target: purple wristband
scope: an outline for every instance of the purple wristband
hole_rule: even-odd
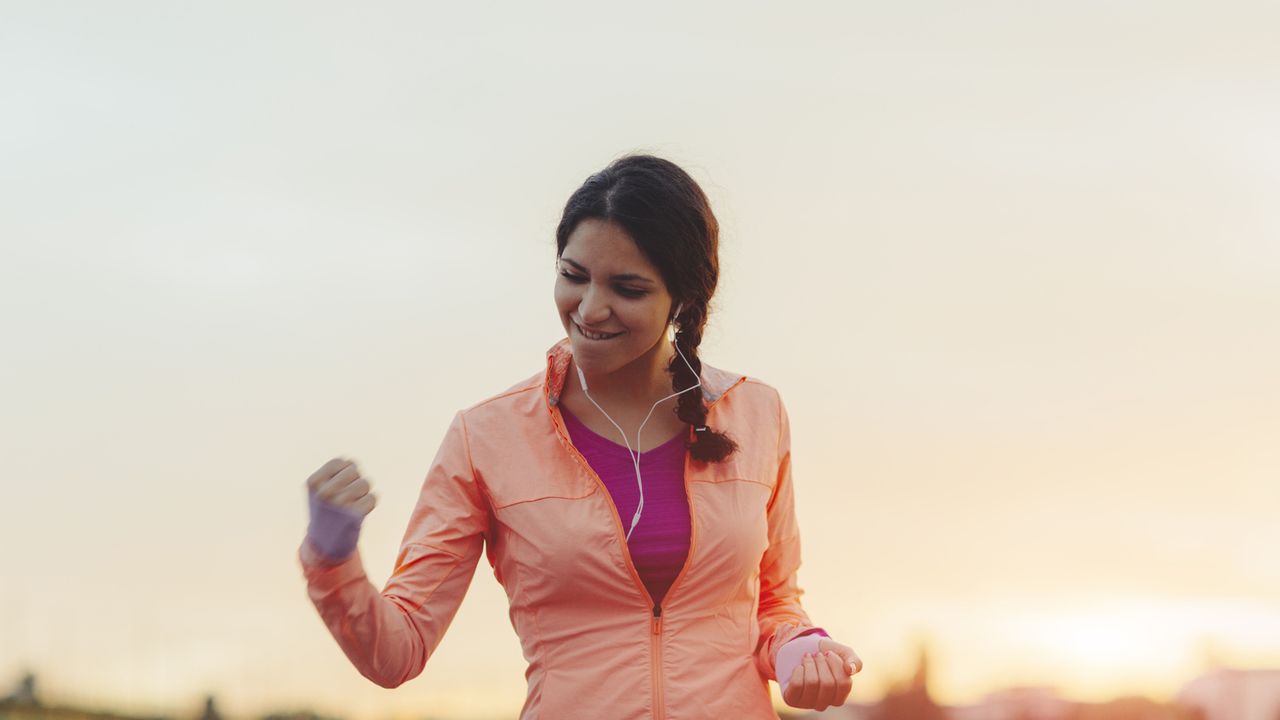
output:
[[[313,489],[309,491],[310,520],[307,531],[307,536],[319,552],[328,559],[335,562],[344,560],[355,551],[364,514],[332,504],[319,498]]]

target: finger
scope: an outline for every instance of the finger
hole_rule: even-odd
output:
[[[835,677],[831,663],[831,656],[828,651],[820,654],[814,659],[818,674],[818,690],[814,708],[819,711],[823,711],[833,703],[836,685]]]
[[[855,652],[849,647],[834,641],[828,638],[824,638],[819,641],[819,650],[829,650],[838,654],[844,661],[845,668],[844,670],[845,674],[850,675],[855,674],[861,670],[862,666],[862,662]]]
[[[816,662],[811,655],[806,655],[802,663],[804,675],[800,696],[800,707],[807,708],[814,708],[817,699],[819,688]]]
[[[834,652],[831,652],[828,658],[829,665],[835,682],[835,687],[832,700],[829,704],[833,706],[843,705],[847,699],[852,687],[851,676],[845,673],[846,661]]]
[[[376,496],[371,493],[362,497],[349,506],[352,510],[360,513],[366,515],[372,511],[376,505]]]
[[[859,656],[854,651],[850,650],[850,654],[848,658],[845,659],[847,671],[851,676],[861,671],[863,667],[863,663]]]
[[[317,495],[325,491],[325,487],[333,483],[341,474],[356,467],[354,461],[343,459],[335,459],[321,468],[313,477],[315,477],[315,483],[313,489]]]
[[[330,478],[345,466],[352,462],[342,457],[336,457],[328,461],[309,476],[306,483],[309,490],[317,490],[322,483]]]
[[[335,495],[332,502],[336,504],[348,506],[368,494],[371,488],[368,480],[362,477],[358,477]]]
[[[317,490],[317,495],[323,500],[336,504],[335,497],[352,482],[361,476],[357,464],[353,463],[343,468],[327,481],[323,481]]]

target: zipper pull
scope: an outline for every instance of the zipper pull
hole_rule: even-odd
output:
[[[661,607],[655,604],[653,614],[652,630],[654,635],[660,634],[662,616],[661,615]]]

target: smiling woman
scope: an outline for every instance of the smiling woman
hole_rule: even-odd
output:
[[[718,224],[700,187],[677,165],[657,157],[633,154],[592,175],[571,195],[557,229],[557,273],[552,297],[567,335],[547,350],[545,366],[507,390],[456,413],[422,486],[391,577],[380,593],[366,578],[355,546],[359,524],[375,503],[353,460],[335,459],[311,476],[313,524],[299,552],[311,598],[330,631],[359,671],[383,687],[395,687],[421,673],[456,613],[483,553],[509,596],[511,621],[529,661],[527,697],[520,717],[704,718],[775,718],[767,681],[777,680],[788,705],[821,710],[845,702],[862,661],[812,623],[800,602],[800,544],[791,474],[789,418],[779,393],[763,381],[703,364],[697,353],[718,279]]]

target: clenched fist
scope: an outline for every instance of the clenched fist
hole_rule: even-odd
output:
[[[775,673],[785,702],[792,707],[822,711],[831,706],[843,705],[852,689],[852,676],[861,671],[863,663],[853,649],[830,638],[809,634],[790,640],[778,649],[775,660]],[[783,622],[778,631],[786,632],[794,626]]]
[[[376,506],[376,498],[371,492],[370,483],[362,477],[354,461],[343,458],[335,458],[328,461],[311,475],[306,482],[309,496],[310,520],[306,536],[327,562],[335,563],[346,559],[355,551],[363,518]]]

